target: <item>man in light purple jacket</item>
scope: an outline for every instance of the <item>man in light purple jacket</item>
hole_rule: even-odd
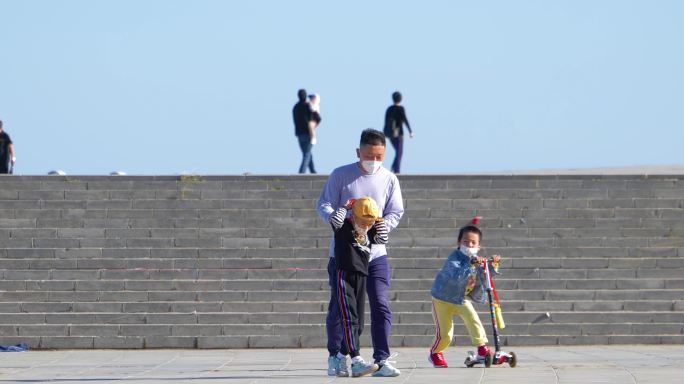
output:
[[[348,199],[368,196],[376,201],[389,231],[397,227],[404,211],[401,192],[397,176],[382,166],[386,148],[385,137],[383,133],[373,129],[366,129],[361,134],[360,145],[356,152],[360,161],[336,168],[330,175],[320,195],[317,210],[320,217],[327,222],[341,219],[332,214],[340,207],[345,205]],[[372,376],[398,376],[401,372],[389,362],[390,353],[389,344],[392,313],[389,304],[388,292],[390,287],[390,277],[391,273],[385,244],[374,244],[371,249],[367,287],[371,318],[371,335],[374,349],[373,358],[380,368]],[[329,354],[328,365],[328,376],[348,376],[347,350],[343,338],[339,307],[336,296],[334,280],[336,265],[334,255],[334,244],[331,238],[328,269],[329,280],[331,287],[331,294],[326,321]]]

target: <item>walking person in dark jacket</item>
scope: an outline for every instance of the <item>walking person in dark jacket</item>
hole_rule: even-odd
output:
[[[393,105],[387,108],[385,118],[384,132],[385,136],[389,138],[392,145],[395,151],[395,157],[390,170],[396,174],[400,174],[400,168],[403,151],[403,135],[404,137],[403,125],[405,124],[409,132],[409,136],[413,139],[414,135],[407,119],[405,110],[403,106],[401,106],[402,96],[399,91],[392,93]]]
[[[310,129],[310,124],[313,119],[313,112],[310,105],[307,101],[307,91],[301,88],[298,92],[298,97],[299,101],[293,106],[293,117],[295,128],[295,134],[298,139],[300,148],[302,152],[302,161],[298,172],[301,174],[305,173],[307,169],[314,174],[316,173],[312,156],[313,138]]]

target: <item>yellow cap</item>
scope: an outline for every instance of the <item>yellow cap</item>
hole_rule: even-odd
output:
[[[353,215],[357,218],[378,220],[380,219],[379,210],[377,203],[370,197],[364,196],[356,200],[352,206],[352,211]]]

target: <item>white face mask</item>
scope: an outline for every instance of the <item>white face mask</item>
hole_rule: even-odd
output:
[[[361,164],[363,168],[367,173],[372,174],[376,173],[380,168],[382,165],[382,161],[366,160],[365,160],[361,162]]]
[[[459,250],[464,254],[468,256],[475,257],[476,257],[479,250],[479,248],[470,248],[464,245],[460,245]]]

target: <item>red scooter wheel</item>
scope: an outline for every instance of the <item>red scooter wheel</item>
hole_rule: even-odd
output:
[[[486,368],[490,368],[491,367],[493,358],[491,354],[489,353],[485,355],[485,360],[484,364]]]
[[[517,363],[517,358],[515,353],[514,352],[510,352],[511,357],[509,361],[509,366],[512,368],[516,367]]]

